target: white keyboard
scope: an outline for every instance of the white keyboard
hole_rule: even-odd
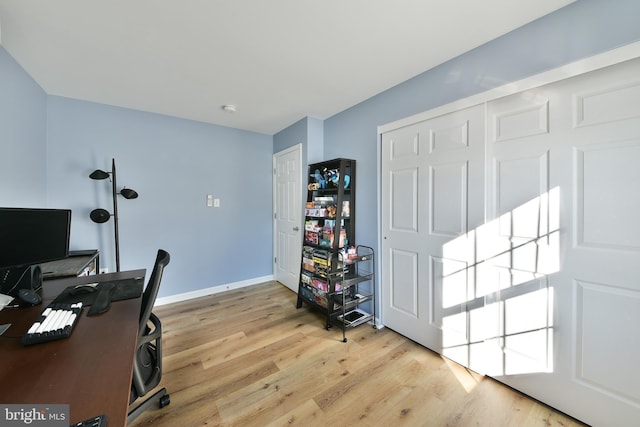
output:
[[[51,304],[44,310],[40,318],[34,322],[27,332],[22,337],[21,341],[24,346],[61,339],[69,337],[79,317],[82,310],[82,302],[71,304],[63,304],[59,303]]]

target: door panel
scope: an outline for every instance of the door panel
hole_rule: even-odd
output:
[[[575,153],[576,171],[576,202],[578,211],[584,212],[576,226],[576,237],[578,245],[604,249],[640,250],[640,221],[637,221],[638,208],[637,203],[638,199],[633,197],[620,197],[619,191],[612,191],[627,183],[640,183],[640,169],[637,164],[640,159],[640,139],[591,145],[586,147],[576,147]]]
[[[393,249],[391,251],[390,270],[390,287],[389,304],[391,308],[406,316],[418,318],[419,314],[418,309],[418,254],[415,252]]]
[[[466,231],[467,215],[467,162],[461,162],[430,166],[430,179],[431,187],[429,203],[431,209],[429,213],[430,221],[430,234],[435,235],[455,237]]]
[[[411,169],[398,170],[391,172],[390,177],[391,182],[390,184],[391,198],[392,202],[390,206],[390,229],[394,231],[401,231],[414,233],[418,233],[418,205],[417,201],[418,183],[418,170],[415,168]]]
[[[631,346],[628,342],[634,340],[634,335],[629,333],[629,324],[640,324],[640,293],[616,287],[583,281],[578,281],[576,285],[577,313],[577,344],[582,353],[577,368],[578,380],[599,391],[599,393],[612,394],[619,400],[628,400],[635,403],[640,402],[640,390],[637,386],[638,376],[628,370],[637,363],[640,353],[637,346]],[[597,316],[600,312],[608,313],[607,317]],[[606,360],[606,365],[601,361]]]

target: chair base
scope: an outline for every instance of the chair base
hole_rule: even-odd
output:
[[[145,411],[151,407],[156,406],[162,408],[170,404],[170,397],[165,388],[162,388],[138,405],[128,413],[127,421],[127,425],[131,424],[135,419]]]

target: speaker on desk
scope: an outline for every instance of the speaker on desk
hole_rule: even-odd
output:
[[[0,270],[0,293],[16,297],[20,289],[27,289],[35,291],[41,290],[43,277],[40,265],[32,265],[32,266],[13,268],[9,268]]]

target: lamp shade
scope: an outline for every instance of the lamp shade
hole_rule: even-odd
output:
[[[90,214],[90,219],[95,222],[98,223],[104,223],[110,220],[111,215],[108,211],[104,209],[98,208],[99,209],[94,209]]]
[[[96,170],[90,174],[89,177],[92,179],[96,180],[100,180],[108,178],[110,174],[109,173],[102,170]]]
[[[135,190],[131,189],[123,188],[120,192],[121,195],[126,199],[135,199],[138,197],[138,193]]]

